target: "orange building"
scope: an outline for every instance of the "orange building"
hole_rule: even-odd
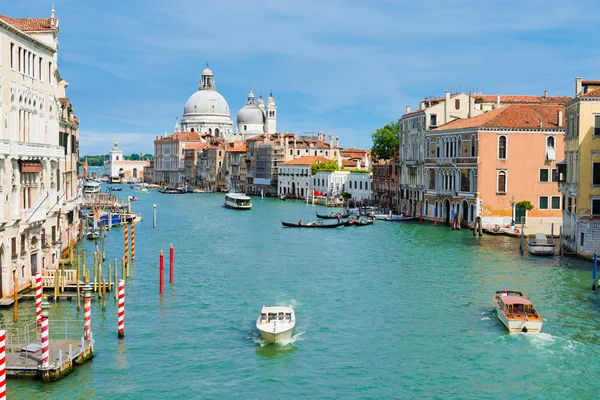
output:
[[[558,174],[556,162],[557,155],[561,159],[564,149],[564,106],[560,104],[515,104],[505,106],[472,118],[455,120],[431,131],[427,136],[426,152],[426,189],[424,213],[429,219],[436,217],[439,221],[449,223],[454,216],[465,226],[471,226],[477,216],[481,217],[484,226],[493,224],[506,225],[514,219],[517,224],[525,224],[543,232],[553,223],[560,225],[562,220],[561,197],[558,191]],[[517,202],[528,200],[535,206],[529,211],[516,207]]]

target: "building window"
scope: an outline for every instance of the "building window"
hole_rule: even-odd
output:
[[[458,110],[460,109],[460,99],[456,99],[455,102],[455,109]]]
[[[595,124],[594,125],[594,136],[600,136],[600,114],[596,114],[594,117]]]
[[[472,135],[471,142],[471,157],[475,157],[476,155],[476,144],[475,135]]]
[[[432,127],[436,127],[437,125],[437,115],[435,114],[431,114],[430,117],[430,121],[429,125]]]
[[[52,84],[52,64],[53,63],[49,62],[48,67],[48,82],[51,86]]]
[[[549,180],[548,169],[540,169],[539,174],[539,181],[542,182],[548,182]]]
[[[592,201],[592,216],[600,216],[600,198],[593,198]]]
[[[12,69],[14,69],[14,43],[11,43],[10,48],[10,64]]]
[[[552,171],[552,182],[558,182],[558,175],[559,177],[558,170],[555,168],[553,168]]]
[[[593,165],[593,185],[600,185],[600,162],[594,162]]]
[[[17,256],[17,250],[16,237],[12,237],[14,238],[11,238],[11,254],[12,258],[16,258]]]
[[[544,210],[548,209],[548,197],[546,196],[541,196],[539,199],[539,208],[540,210]]]
[[[560,196],[552,196],[551,207],[552,209],[559,210],[560,208]]]
[[[505,159],[507,158],[507,154],[506,149],[507,141],[506,136],[500,136],[498,142],[498,158],[501,159]]]
[[[552,135],[547,138],[546,149],[546,159],[552,161],[556,159],[555,154],[555,139]]]
[[[498,176],[497,189],[497,193],[501,194],[505,194],[506,192],[506,172],[504,171],[499,171]]]

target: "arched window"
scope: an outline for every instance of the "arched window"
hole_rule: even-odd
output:
[[[218,138],[219,134],[219,129],[217,128],[215,128],[215,136],[217,136]]]
[[[455,102],[455,109],[458,110],[460,109],[460,99],[456,99]]]
[[[428,200],[425,200],[424,209],[423,208],[423,213],[426,217],[428,214]]]
[[[506,172],[504,171],[499,171],[498,173],[497,186],[497,193],[501,194],[505,194],[506,192]]]
[[[462,150],[461,145],[462,147],[462,141],[460,136],[458,139],[457,149],[457,153],[456,156],[459,157],[462,155]]]
[[[436,157],[439,158],[440,156],[440,140],[441,139],[437,138],[436,149]]]
[[[476,140],[475,135],[472,135],[471,142],[471,157],[476,157]]]
[[[546,142],[547,140],[546,147],[546,159],[551,161],[556,159],[555,154],[555,140],[554,136],[548,136]]]
[[[212,135],[212,130],[210,127],[208,130],[209,135]]]
[[[498,158],[501,159],[506,159],[507,157],[507,140],[506,136],[500,136],[498,140]]]

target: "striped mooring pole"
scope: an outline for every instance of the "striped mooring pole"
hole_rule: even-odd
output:
[[[88,281],[83,287],[84,297],[84,340],[91,340],[91,292],[92,288]]]
[[[131,260],[135,260],[135,225],[133,221],[132,220],[131,227]]]
[[[163,294],[164,288],[164,255],[161,249],[159,257],[159,292]]]
[[[0,400],[5,400],[6,398],[6,330],[0,330]]]
[[[37,272],[35,276],[36,290],[36,294],[35,298],[36,302],[36,322],[39,327],[41,325],[42,303],[42,294],[43,296],[42,287],[42,278],[41,273]]]
[[[125,303],[124,299],[125,295],[125,283],[122,278],[118,283],[118,337],[123,339],[124,335],[124,319],[125,311],[124,309]]]
[[[129,224],[125,223],[124,228],[124,255],[127,262],[129,259],[129,246],[128,229],[128,225]]]
[[[49,330],[48,326],[49,310],[50,305],[45,296],[42,305],[41,333],[42,355],[42,368],[48,368],[49,364]]]

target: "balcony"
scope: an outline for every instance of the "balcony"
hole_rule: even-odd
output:
[[[456,158],[452,157],[444,157],[442,158],[437,158],[436,160],[436,164],[439,166],[455,166],[456,164]]]
[[[46,219],[47,211],[46,207],[39,207],[38,209],[34,208],[26,209],[21,211],[21,222],[31,224],[38,222],[42,222]]]
[[[64,158],[64,151],[63,147],[40,143],[24,142],[9,142],[10,147],[9,154],[19,157],[23,156],[32,157],[47,157]],[[0,152],[6,151],[5,141],[1,141],[4,142],[0,146]]]
[[[438,195],[447,196],[455,196],[457,192],[455,190],[445,189],[437,189],[436,191]]]

